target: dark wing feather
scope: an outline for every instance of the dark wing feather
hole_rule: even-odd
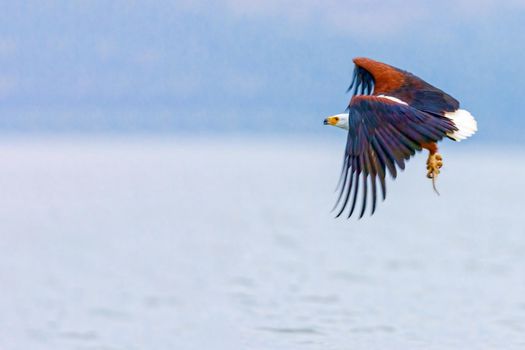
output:
[[[354,88],[353,95],[369,95],[373,93],[374,89],[374,78],[371,73],[362,67],[355,65],[352,81],[350,85],[347,90],[348,93]]]
[[[350,204],[349,217],[354,213],[359,195],[362,203],[359,213],[360,218],[364,215],[367,204],[367,198],[371,196],[370,200],[372,204],[371,214],[375,212],[377,197],[376,180],[380,182],[383,200],[386,198],[386,190],[385,179],[387,170],[394,179],[397,175],[397,168],[404,169],[406,160],[422,149],[421,145],[441,140],[447,133],[457,130],[452,122],[447,118],[420,111],[410,106],[398,103],[382,97],[370,96],[354,96],[349,107],[349,129],[340,182],[340,192],[334,209],[339,208],[336,217],[341,215]],[[372,191],[367,191],[370,184]],[[359,193],[360,186],[363,190]]]

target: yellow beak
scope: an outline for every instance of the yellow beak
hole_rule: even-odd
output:
[[[327,117],[324,121],[324,125],[330,125],[335,126],[337,123],[339,119],[338,117],[332,116],[331,117]]]

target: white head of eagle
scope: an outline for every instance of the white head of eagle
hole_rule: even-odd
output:
[[[324,121],[324,125],[330,125],[338,127],[347,130],[349,129],[348,118],[349,120],[349,114],[347,113],[342,113],[344,114],[339,114],[327,117]]]

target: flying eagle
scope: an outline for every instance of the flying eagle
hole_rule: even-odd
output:
[[[364,215],[367,204],[367,197],[371,196],[371,215],[376,211],[377,179],[381,188],[382,200],[386,198],[385,176],[388,171],[394,179],[397,175],[397,168],[403,170],[408,159],[423,148],[429,151],[427,163],[427,177],[431,179],[435,191],[435,181],[443,164],[441,156],[438,152],[437,142],[446,137],[455,141],[460,141],[474,134],[477,130],[477,122],[469,112],[460,108],[459,102],[448,94],[410,73],[386,64],[366,58],[354,58],[355,68],[352,82],[347,92],[353,89],[353,94],[347,109],[348,113],[338,114],[325,119],[323,124],[336,126],[348,131],[343,167],[338,185],[339,193],[334,209],[339,217],[349,205],[349,218],[354,212],[361,182],[362,192],[359,219]]]

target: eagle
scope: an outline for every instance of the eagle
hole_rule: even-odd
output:
[[[341,174],[337,187],[339,193],[333,210],[337,210],[336,217],[340,217],[348,207],[348,219],[352,216],[356,208],[357,197],[361,187],[359,219],[364,216],[368,198],[371,203],[371,216],[375,212],[378,193],[378,182],[381,192],[382,200],[386,200],[386,187],[385,180],[387,172],[395,179],[399,169],[404,170],[406,161],[423,149],[428,150],[427,169],[427,177],[432,180],[434,191],[439,194],[434,184],[443,164],[443,158],[438,152],[437,143],[446,137],[454,141],[460,141],[473,135],[477,130],[477,122],[469,112],[460,108],[460,103],[450,95],[408,72],[384,63],[367,58],[360,57],[353,59],[355,66],[352,82],[347,91],[353,91],[346,113],[334,115],[326,118],[323,123],[348,130],[346,146]]]

